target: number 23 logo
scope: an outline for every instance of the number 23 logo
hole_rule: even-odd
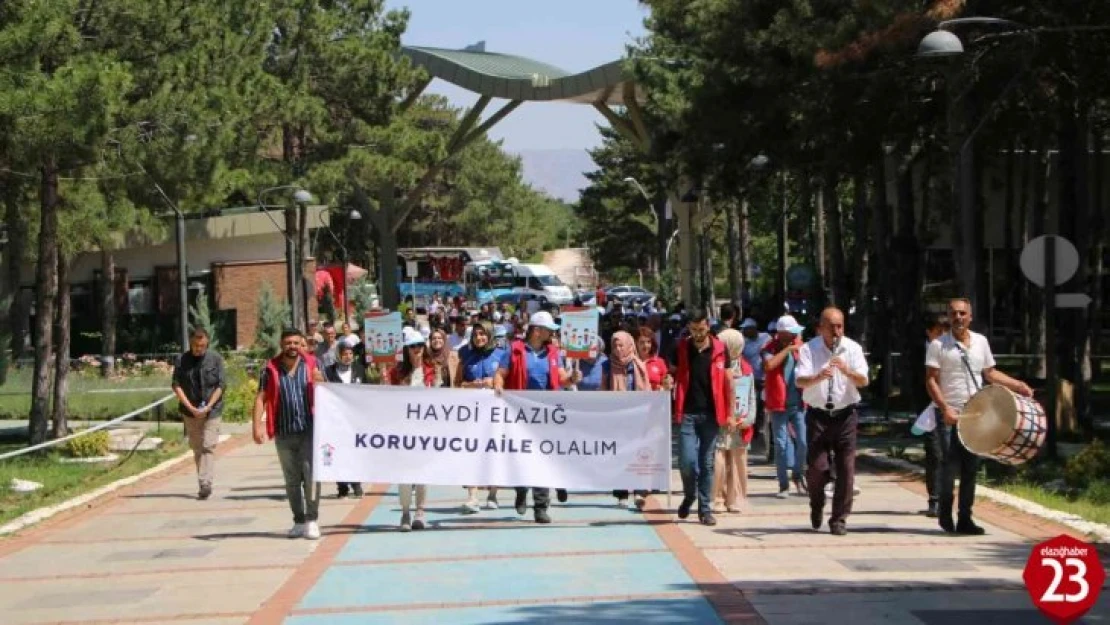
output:
[[[1041,565],[1053,569],[1053,579],[1040,600],[1051,603],[1076,603],[1085,600],[1089,594],[1090,588],[1086,579],[1087,575],[1087,568],[1085,563],[1077,558],[1067,558],[1062,565],[1060,559],[1048,558],[1042,558]],[[1065,566],[1074,569],[1075,573],[1067,577],[1068,581],[1073,582],[1079,586],[1079,592],[1070,595],[1058,593],[1059,588],[1065,574]]]

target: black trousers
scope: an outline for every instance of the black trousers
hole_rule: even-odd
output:
[[[955,480],[957,473],[960,479],[958,502],[958,518],[970,520],[974,503],[977,478],[980,462],[979,457],[967,450],[959,439],[957,426],[945,424],[941,415],[938,411],[936,428],[934,432],[934,453],[938,460],[935,489],[938,500],[938,515],[940,519],[951,518],[953,511]]]
[[[550,488],[542,488],[532,487],[532,493],[534,506],[536,510],[545,510],[549,507],[550,501]],[[515,487],[517,497],[526,499],[529,487]]]
[[[851,512],[853,499],[855,459],[857,442],[858,416],[855,408],[849,408],[834,414],[811,408],[806,413],[806,434],[808,447],[806,477],[811,509],[823,510],[825,502],[825,485],[835,479],[830,525],[844,522]]]

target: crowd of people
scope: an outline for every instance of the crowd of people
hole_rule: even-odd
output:
[[[765,418],[770,422],[767,458],[775,464],[779,498],[807,496],[814,530],[822,527],[826,502],[831,498],[830,533],[845,536],[854,497],[855,454],[861,389],[869,384],[869,369],[862,345],[846,336],[844,314],[833,306],[822,311],[811,338],[792,315],[783,315],[765,328],[753,318],[740,319],[736,308],[726,303],[714,320],[704,310],[627,309],[618,302],[602,307],[596,357],[570,360],[560,351],[558,307],[517,311],[504,304],[482,304],[471,311],[463,300],[442,301],[436,296],[421,316],[410,301],[403,309],[403,355],[395,367],[368,366],[359,324],[322,324],[310,337],[293,328],[282,333],[280,352],[264,366],[252,415],[255,442],[275,441],[294,523],[289,537],[319,538],[318,515],[320,492],[312,477],[312,410],[314,385],[374,383],[421,388],[611,392],[662,391],[671,393],[683,494],[676,516],[686,520],[696,506],[698,522],[715,526],[717,513],[740,513],[746,498],[749,450]],[[978,458],[963,448],[956,431],[960,411],[984,380],[1030,396],[1030,387],[997,371],[985,337],[970,331],[971,312],[968,300],[956,299],[949,303],[947,318],[938,318],[927,330],[927,387],[937,419],[927,438],[929,510],[946,532],[982,534],[971,518]],[[200,500],[212,493],[212,457],[225,383],[222,359],[207,350],[207,334],[197,329],[173,379],[197,462]],[[400,484],[401,531],[426,529],[426,485]],[[515,512],[524,517],[531,506],[535,523],[551,523],[551,492],[545,487],[513,486]],[[499,508],[500,485],[461,485],[465,494],[459,509],[464,515]],[[612,492],[617,506],[642,509],[650,493],[617,489]],[[335,489],[338,497],[362,496],[362,484],[341,482]],[[957,472],[961,479],[958,520],[953,521],[953,482]],[[560,503],[569,500],[567,490],[555,489]]]

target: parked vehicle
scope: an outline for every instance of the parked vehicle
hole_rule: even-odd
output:
[[[517,293],[523,293],[541,296],[551,303],[562,306],[572,304],[574,299],[574,294],[554,273],[551,269],[544,265],[534,264],[522,264],[516,266],[513,291]]]
[[[607,300],[615,300],[619,301],[626,306],[636,305],[643,306],[654,301],[656,298],[655,294],[639,286],[625,285],[608,287],[605,291]]]

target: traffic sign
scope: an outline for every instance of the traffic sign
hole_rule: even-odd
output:
[[[1048,618],[1060,625],[1073,623],[1089,611],[1097,601],[1106,577],[1097,549],[1093,545],[1064,534],[1034,546],[1023,573],[1023,579],[1034,605]]]
[[[1026,278],[1042,288],[1045,286],[1046,242],[1049,237],[1054,238],[1055,248],[1055,276],[1054,285],[1058,286],[1064,284],[1074,276],[1079,266],[1079,253],[1073,243],[1067,239],[1056,235],[1044,235],[1029,241],[1022,250],[1019,263],[1022,271]]]
[[[1093,300],[1090,296],[1084,293],[1067,293],[1065,294],[1056,294],[1056,308],[1085,308],[1089,306]]]

